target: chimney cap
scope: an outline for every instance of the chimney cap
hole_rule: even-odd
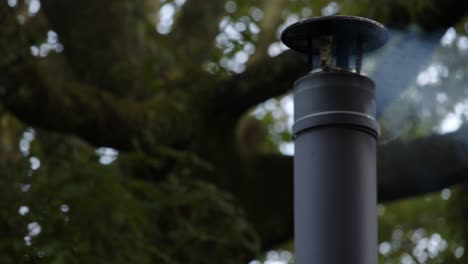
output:
[[[320,38],[330,36],[339,44],[360,45],[362,52],[368,52],[379,48],[385,44],[389,38],[389,32],[382,24],[367,18],[352,16],[325,16],[323,17],[317,17],[301,21],[291,25],[284,30],[281,36],[281,40],[285,45],[294,50],[311,55],[320,53]]]

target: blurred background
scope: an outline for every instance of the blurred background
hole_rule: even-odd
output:
[[[336,1],[314,0],[238,0],[234,1],[170,0],[80,0],[0,0],[0,214],[0,263],[224,263],[277,264],[294,263],[292,221],[292,157],[294,149],[290,131],[293,116],[292,83],[306,71],[304,59],[290,51],[279,41],[280,34],[289,25],[306,18],[334,15],[357,15],[377,20],[388,27],[392,35],[388,44],[379,51],[365,56],[362,71],[376,82],[378,115],[382,131],[379,148],[379,206],[379,264],[468,263],[468,184],[468,101],[468,0],[348,0]]]

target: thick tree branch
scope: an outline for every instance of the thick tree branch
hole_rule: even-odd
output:
[[[119,149],[127,149],[158,144],[163,145],[176,145],[186,142],[189,138],[192,130],[186,128],[193,126],[192,121],[198,116],[193,111],[189,114],[187,109],[171,102],[164,97],[157,97],[144,103],[137,103],[118,98],[109,93],[101,91],[95,87],[77,81],[66,74],[66,66],[59,56],[51,56],[47,58],[29,60],[16,65],[1,69],[2,73],[0,77],[3,86],[0,101],[10,111],[26,123],[54,131],[74,134],[95,145],[113,147]]]
[[[247,160],[247,173],[240,183],[242,187],[237,197],[245,210],[249,219],[259,234],[262,242],[262,247],[266,250],[273,248],[293,237],[293,166],[293,159],[289,156],[283,156],[272,154],[265,154],[254,156]]]
[[[387,25],[391,27],[405,27],[411,23],[415,23],[421,26],[428,31],[451,27],[467,14],[468,10],[468,1],[450,0],[438,0],[424,1],[416,0],[410,1],[402,0],[392,2],[390,10],[387,14],[388,16],[386,19]],[[386,0],[385,3],[389,3]]]
[[[220,104],[214,106],[219,110],[230,113],[234,115],[240,115],[250,108],[270,98],[282,95],[290,90],[295,80],[306,73],[306,63],[299,55],[292,51],[288,51],[276,57],[263,60],[252,66],[244,73],[233,76],[230,80],[222,82],[219,89],[217,90],[216,101]]]
[[[440,190],[449,186],[460,183],[468,179],[468,126],[454,133],[443,135],[436,135],[407,142],[396,141],[379,147],[378,167],[379,201],[383,202],[410,197]]]
[[[436,135],[407,142],[396,141],[378,147],[378,198],[381,203],[428,193],[440,190],[468,180],[468,149],[468,126],[454,133],[443,135]],[[268,155],[262,154],[251,158],[247,162],[249,171],[248,178],[238,184],[243,184],[236,195],[242,203],[252,221],[263,239],[263,246],[267,249],[278,245],[292,238],[293,184],[293,160],[291,156]]]
[[[458,22],[465,15],[468,10],[468,4],[466,1],[452,0],[394,0],[396,1],[380,0],[372,1],[371,5],[367,0],[359,0],[351,1],[341,0],[336,2],[340,5],[340,14],[345,15],[351,15],[367,17],[378,21],[384,24],[390,28],[405,28],[410,24],[417,24],[427,31],[435,30],[452,26]],[[322,6],[327,4],[324,0]]]

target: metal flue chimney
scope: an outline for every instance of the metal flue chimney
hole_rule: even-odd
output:
[[[295,264],[377,264],[377,217],[376,146],[379,130],[375,115],[374,82],[369,78],[360,74],[362,54],[383,46],[390,36],[384,26],[374,21],[360,17],[340,16],[330,16],[310,19],[289,26],[282,34],[282,42],[292,49],[306,54],[311,72],[294,83],[294,120],[293,131],[295,147],[294,172]]]

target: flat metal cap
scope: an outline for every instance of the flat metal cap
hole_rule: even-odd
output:
[[[319,54],[320,50],[320,39],[325,36],[331,36],[335,39],[336,43],[348,43],[352,45],[357,42],[363,52],[367,52],[372,51],[384,45],[389,40],[389,32],[383,25],[375,21],[366,18],[351,16],[327,16],[323,17],[318,17],[302,21],[291,25],[284,30],[281,37],[282,42],[291,49],[304,53],[311,54]]]

